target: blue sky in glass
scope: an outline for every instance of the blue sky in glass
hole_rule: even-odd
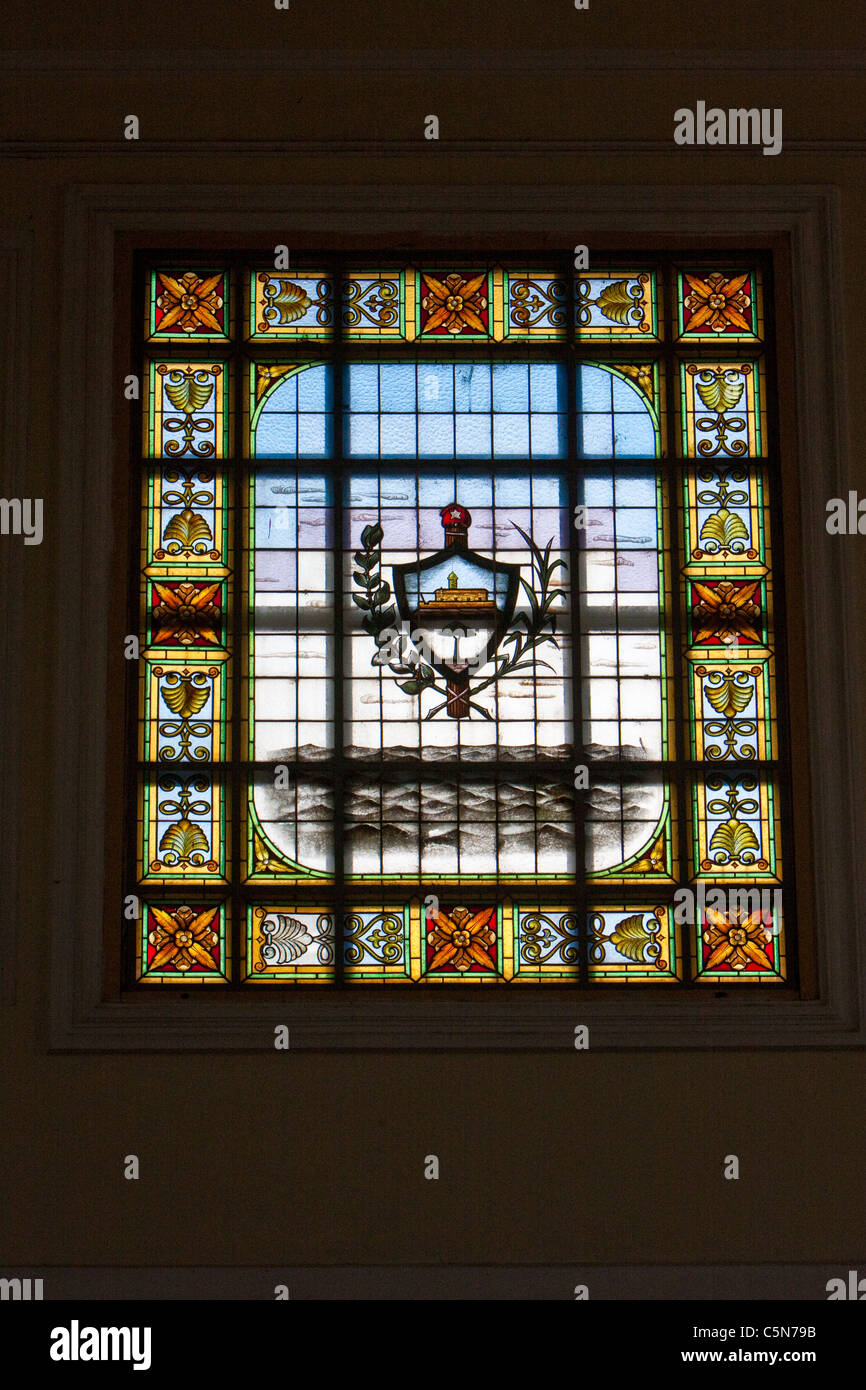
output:
[[[325,551],[333,542],[333,515],[329,480],[320,474],[293,471],[257,472],[254,481],[255,497],[254,534],[256,551],[255,570],[255,593],[294,589],[298,579],[299,553],[302,576],[309,570],[309,555],[315,551]],[[322,583],[317,578],[311,587],[321,589]]]
[[[343,503],[350,521],[350,532],[345,544],[358,548],[362,526],[378,520],[385,530],[384,550],[428,551],[441,549],[445,545],[441,511],[455,500],[470,510],[469,545],[480,550],[525,550],[525,542],[514,527],[519,526],[543,545],[553,537],[555,545],[568,545],[567,481],[540,471],[521,477],[464,473],[459,462],[449,467],[424,468],[418,472],[388,473],[360,464],[343,481]]]
[[[556,363],[426,363],[351,364],[344,368],[344,450],[356,458],[478,458],[563,457],[566,451],[565,370]],[[656,436],[648,400],[634,385],[602,367],[584,364],[578,368],[578,452],[581,457],[655,458]],[[259,457],[326,457],[332,453],[333,386],[330,367],[319,363],[283,379],[266,400],[256,425],[255,454]]]
[[[578,493],[581,503],[591,511],[584,541],[585,548],[605,548],[612,542],[614,519],[616,524],[616,545],[618,549],[642,549],[657,546],[659,525],[655,474],[648,471],[611,472],[606,470],[588,470],[578,479]]]
[[[491,572],[461,555],[452,555],[427,569],[421,574],[417,571],[408,573],[405,578],[407,599],[414,608],[418,605],[420,587],[420,598],[429,601],[435,596],[437,589],[448,589],[450,572],[457,571],[459,588],[478,588],[490,593],[491,583]],[[508,573],[498,572],[492,580],[495,594],[504,597],[508,588]]]
[[[578,452],[580,457],[656,457],[657,448],[652,416],[646,396],[630,382],[601,367],[581,363],[578,369],[577,403],[578,407]]]
[[[266,399],[256,426],[254,452],[257,457],[328,457],[332,452],[333,426],[332,422],[333,394],[331,369],[324,365],[315,365],[285,378]]]
[[[344,450],[353,457],[402,457],[479,458],[562,457],[566,450],[564,369],[553,363],[459,363],[393,363],[389,364],[351,364],[344,369],[344,393],[347,415],[344,425]]]

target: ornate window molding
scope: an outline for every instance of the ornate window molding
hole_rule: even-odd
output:
[[[866,996],[857,963],[863,931],[859,886],[850,873],[857,830],[852,772],[862,764],[862,734],[846,718],[845,697],[852,660],[844,613],[851,550],[827,540],[824,500],[842,494],[845,405],[842,391],[836,193],[822,188],[716,188],[697,193],[658,188],[546,188],[520,187],[494,192],[475,188],[347,189],[338,198],[323,188],[187,187],[181,207],[175,189],[105,185],[71,188],[66,201],[61,435],[63,445],[57,504],[65,522],[54,575],[60,637],[55,688],[67,691],[53,732],[71,777],[71,803],[86,810],[74,818],[59,809],[52,832],[60,882],[52,915],[52,1047],[63,1049],[256,1049],[272,1047],[274,1025],[288,1024],[293,1048],[552,1049],[571,1046],[575,1024],[588,1024],[593,1048],[837,1046],[866,1043]],[[429,226],[434,208],[437,233],[452,244],[483,243],[495,255],[500,241],[568,243],[576,227],[591,246],[593,235],[641,238],[649,225],[661,239],[726,244],[788,241],[791,273],[797,448],[804,505],[792,550],[810,556],[810,583],[803,593],[810,755],[813,863],[797,862],[799,902],[809,901],[802,885],[814,878],[813,916],[817,926],[816,982],[798,998],[683,997],[661,1000],[636,993],[602,998],[558,989],[554,997],[440,998],[375,989],[334,997],[172,998],[119,994],[116,952],[100,910],[108,884],[122,897],[117,836],[106,812],[118,751],[108,745],[112,672],[122,659],[114,576],[123,572],[124,527],[116,525],[118,448],[125,454],[121,359],[111,331],[132,245],[174,245],[181,231],[194,240],[267,237],[280,226],[279,241],[308,240],[311,227],[323,247],[339,238],[348,246],[382,239],[405,244],[418,224]],[[788,562],[790,589],[798,571]]]

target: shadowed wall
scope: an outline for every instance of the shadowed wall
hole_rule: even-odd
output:
[[[45,498],[45,545],[16,548],[22,643],[15,675],[27,772],[17,827],[18,864],[4,875],[18,902],[17,1001],[0,1012],[5,1103],[0,1158],[8,1193],[0,1220],[0,1266],[135,1264],[834,1262],[845,1268],[866,1250],[864,1059],[863,1052],[503,1055],[58,1056],[47,1053],[48,894],[53,874],[44,831],[49,805],[63,794],[63,768],[51,765],[49,729],[64,696],[44,579],[46,555],[64,520],[52,506],[52,478],[65,462],[51,387],[57,360],[63,193],[72,182],[322,183],[338,192],[344,184],[471,183],[549,183],[834,184],[842,190],[846,362],[851,403],[866,372],[866,329],[860,280],[866,207],[862,134],[866,100],[866,42],[843,5],[790,9],[734,1],[720,19],[718,5],[593,0],[587,13],[569,4],[423,5],[294,2],[289,12],[222,1],[180,9],[150,1],[109,13],[92,0],[71,9],[9,0],[3,20],[6,71],[0,87],[1,228],[33,236],[32,359],[35,369],[19,386],[29,422],[25,495]],[[720,106],[783,108],[785,150],[774,159],[752,150],[692,152],[673,147],[673,111],[701,100]],[[585,154],[564,148],[510,154],[449,149],[449,141],[595,141]],[[857,649],[865,666],[863,585],[848,597]],[[333,152],[279,153],[278,141],[336,141]],[[226,141],[214,154],[166,153],[167,142]],[[845,485],[866,492],[866,463],[852,450]],[[142,140],[120,148],[123,116],[140,118]],[[274,152],[250,156],[230,146],[243,141],[274,141]],[[134,1152],[142,1162],[141,1181],[123,1181],[123,1157]],[[423,1181],[423,1158],[433,1152],[441,1159],[440,1182]],[[297,55],[291,71],[268,71],[269,52]],[[836,52],[798,71],[795,49]],[[739,1155],[740,1182],[722,1181],[723,1158]],[[423,140],[424,116],[441,119],[439,144]],[[862,684],[850,692],[851,719],[864,718]],[[234,51],[234,61],[209,71],[210,50]],[[529,51],[550,52],[548,71]],[[383,142],[360,153],[350,143]]]

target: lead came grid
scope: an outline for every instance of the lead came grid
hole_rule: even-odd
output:
[[[548,270],[450,274],[479,306],[484,286],[493,298],[467,341],[423,325],[458,298],[439,299],[446,273],[360,271],[347,303],[403,294],[405,302],[386,332],[348,341],[352,312],[332,313],[342,266],[319,258],[307,277],[269,274],[262,306],[290,298],[289,281],[320,296],[296,320],[297,336],[268,337],[261,316],[248,343],[208,338],[150,335],[144,361],[151,381],[174,386],[158,398],[159,450],[148,415],[142,432],[145,475],[167,496],[165,465],[203,470],[214,455],[227,482],[226,516],[237,518],[232,559],[188,549],[182,574],[145,555],[150,729],[166,711],[159,682],[207,681],[205,662],[231,690],[233,738],[223,761],[194,768],[209,783],[195,804],[227,807],[204,864],[185,878],[151,856],[190,803],[155,806],[165,752],[137,718],[142,777],[135,872],[164,918],[195,897],[197,913],[214,900],[209,865],[228,865],[227,940],[201,940],[228,979],[306,979],[340,984],[365,980],[549,982],[700,978],[710,954],[724,977],[727,923],[702,918],[696,936],[674,930],[671,895],[677,881],[780,881],[779,843],[788,814],[776,705],[778,635],[769,564],[769,508],[779,465],[768,443],[767,381],[771,379],[770,303],[732,343],[687,329],[705,283],[696,272],[677,279],[671,258],[646,258],[649,275],[614,266],[576,286],[546,256],[522,261]],[[564,563],[565,593],[556,605],[558,642],[538,649],[553,669],[502,676],[477,698],[490,719],[423,720],[424,702],[374,665],[377,647],[353,601],[353,562],[367,526],[380,525],[382,575],[442,547],[442,509],[455,500],[472,514],[468,545],[497,564],[532,573],[527,535]],[[195,575],[220,582],[210,601],[220,651],[194,638],[179,652],[153,625],[159,597]],[[466,910],[471,950],[458,973],[440,957]],[[247,259],[238,253],[220,285],[241,305]],[[704,630],[733,605],[737,621],[717,652]],[[251,610],[248,686],[237,677],[247,600]],[[441,895],[445,927],[418,905],[432,891]],[[745,508],[732,469],[748,455]],[[570,525],[575,505],[585,505],[592,523],[580,532]],[[148,914],[137,938],[139,976],[146,962]],[[758,549],[740,544],[742,527],[761,530]],[[663,324],[679,323],[680,340],[660,345]],[[243,587],[247,543],[255,552],[248,590]],[[731,763],[708,768],[723,740]],[[760,727],[759,748],[748,743],[749,716]],[[785,888],[789,970],[793,916]],[[331,924],[322,936],[309,927],[317,912]],[[285,767],[285,785],[274,786],[274,763]],[[768,288],[767,266],[748,283]],[[586,792],[574,771],[590,766]],[[785,977],[780,948],[774,978]]]

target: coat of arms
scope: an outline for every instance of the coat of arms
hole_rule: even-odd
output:
[[[565,591],[551,582],[557,568],[566,569],[562,559],[551,559],[552,538],[543,551],[516,523],[512,523],[528,545],[532,559],[532,584],[523,575],[521,566],[487,558],[468,546],[468,533],[472,518],[468,510],[455,501],[441,511],[445,546],[425,558],[391,567],[391,585],[383,578],[381,555],[383,531],[380,525],[366,526],[361,535],[362,550],[354,552],[354,602],[363,612],[362,625],[376,643],[375,665],[388,666],[405,692],[419,696],[428,689],[445,697],[423,716],[428,720],[442,713],[461,720],[476,713],[488,719],[493,716],[473,698],[504,676],[539,665],[551,667],[532,653],[545,642],[556,644],[554,603]],[[529,610],[516,611],[522,591]]]

